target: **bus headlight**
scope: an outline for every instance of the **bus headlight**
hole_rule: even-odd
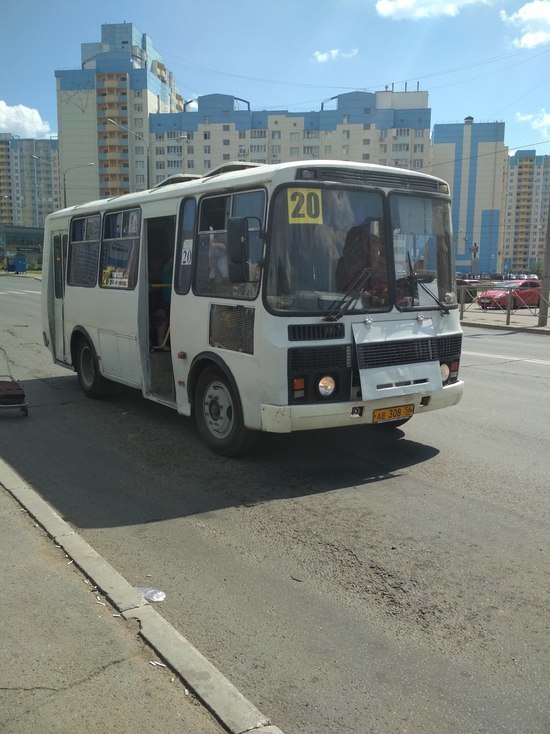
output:
[[[335,391],[336,385],[334,378],[330,376],[323,376],[318,382],[317,387],[319,394],[323,397],[330,397],[333,393]]]
[[[446,384],[449,378],[450,374],[450,370],[449,366],[445,363],[441,363],[440,366],[441,380],[442,378],[442,384]]]

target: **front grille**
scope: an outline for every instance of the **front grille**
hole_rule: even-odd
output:
[[[462,339],[462,335],[454,335],[452,336],[424,338],[420,339],[370,343],[357,345],[357,356],[359,369],[363,369],[433,361],[446,361],[460,356]]]
[[[352,356],[351,345],[340,345],[331,347],[314,347],[289,349],[288,355],[289,359],[289,370],[291,374],[295,374],[303,372],[320,370],[329,371],[350,368],[352,363]]]
[[[289,341],[309,341],[318,340],[339,339],[345,337],[345,328],[343,323],[324,323],[322,324],[300,324],[288,326],[288,337]]]

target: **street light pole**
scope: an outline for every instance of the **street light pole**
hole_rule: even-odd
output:
[[[90,163],[77,165],[78,166],[73,166],[63,170],[63,203],[64,209],[67,205],[66,188],[66,175],[69,171],[84,167],[95,166],[95,163],[91,162]]]
[[[122,125],[111,118],[107,118],[107,121],[133,135],[137,139],[143,142],[146,150],[146,167],[147,165],[146,175],[147,189],[150,189],[150,152],[149,145],[145,139],[142,135]]]
[[[65,208],[67,204],[66,189],[66,176],[67,172],[75,169],[84,167],[95,166],[95,162],[89,162],[91,163],[82,164],[70,167],[62,170],[61,172],[63,183],[63,208]],[[51,162],[36,155],[31,155],[32,158],[47,164],[53,168],[57,167]]]

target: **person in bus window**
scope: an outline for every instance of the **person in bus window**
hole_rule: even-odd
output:
[[[386,261],[383,243],[379,236],[371,233],[369,223],[353,227],[348,231],[342,253],[336,267],[336,283],[338,290],[346,292],[353,288],[354,282],[360,280],[361,274],[368,268],[371,272],[370,277],[361,283],[361,295],[364,306],[382,306],[387,305],[387,274]]]

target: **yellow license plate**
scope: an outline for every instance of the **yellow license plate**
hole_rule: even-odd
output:
[[[377,409],[373,411],[372,419],[373,423],[378,423],[404,419],[409,418],[414,414],[414,404],[409,404],[388,408]]]

